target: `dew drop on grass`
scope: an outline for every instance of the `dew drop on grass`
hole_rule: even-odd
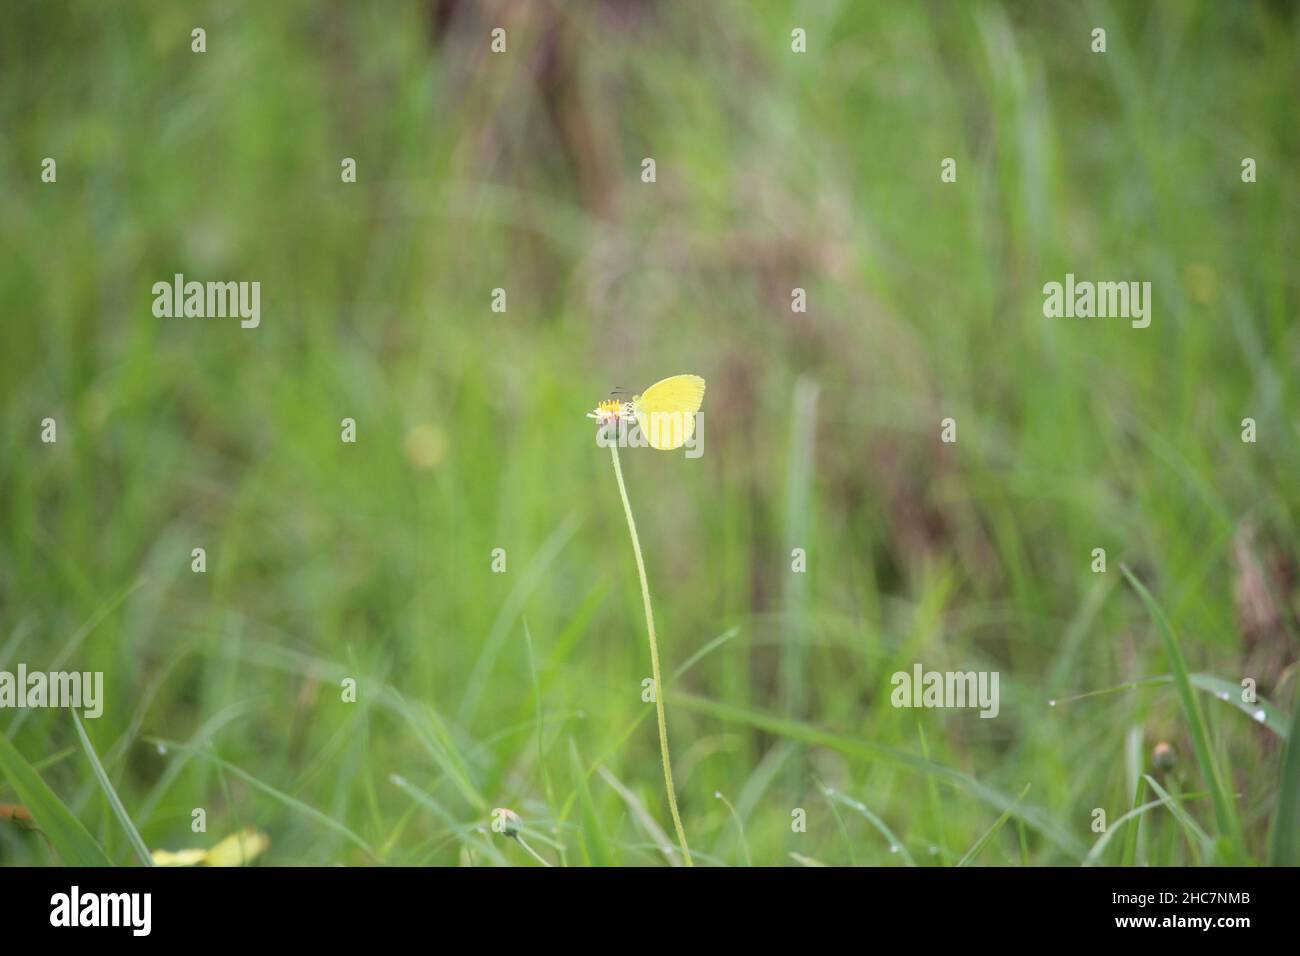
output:
[[[161,743],[156,744],[157,754],[166,756],[167,750],[165,745]]]
[[[891,845],[888,851],[892,854],[897,854],[899,851],[899,847],[896,845]]]
[[[1266,718],[1265,712],[1261,709],[1254,711],[1253,717],[1256,721],[1261,723],[1265,722]]]
[[[1226,701],[1230,700],[1230,695],[1225,691],[1220,691],[1217,695],[1221,700]]]
[[[1048,701],[1049,707],[1054,707],[1057,705],[1057,701],[1054,699],[1052,699]]]

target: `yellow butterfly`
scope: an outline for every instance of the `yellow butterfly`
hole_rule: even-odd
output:
[[[684,374],[669,377],[655,383],[628,402],[612,399],[600,402],[594,412],[588,413],[588,417],[597,419],[601,425],[616,424],[621,420],[640,424],[643,434],[651,447],[661,450],[673,450],[682,446],[695,434],[696,414],[701,406],[705,390],[705,380],[698,375]]]

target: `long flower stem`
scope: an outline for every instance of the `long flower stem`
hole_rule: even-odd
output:
[[[648,582],[634,519],[622,474],[617,444],[611,444],[612,461],[626,517],[639,575],[648,632],[660,748],[668,801],[676,832],[686,866],[691,867],[693,863],[676,803],[669,751],[664,702],[665,690],[661,677],[658,649]]]
[[[529,845],[525,841],[520,834],[515,834],[514,838],[524,850],[545,867],[550,868],[552,865]]]

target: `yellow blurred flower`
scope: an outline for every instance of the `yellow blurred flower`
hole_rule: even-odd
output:
[[[217,867],[228,867],[239,866],[251,861],[264,852],[271,843],[267,835],[251,827],[246,828],[225,838],[209,850],[195,849],[186,849],[178,851],[154,850],[152,856],[156,866],[186,866],[203,865]]]
[[[439,464],[445,455],[447,444],[445,433],[435,425],[426,423],[415,426],[408,430],[404,442],[404,452],[409,462],[419,470],[431,470]]]
[[[155,850],[151,852],[155,864],[159,866],[192,866],[201,863],[207,855],[207,851],[199,849],[188,849],[175,852],[164,850]]]

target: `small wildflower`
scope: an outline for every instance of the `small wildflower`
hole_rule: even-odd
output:
[[[522,822],[518,814],[514,811],[507,808],[499,808],[493,811],[493,830],[511,838],[517,838],[521,830]]]
[[[531,856],[544,867],[551,867],[550,863],[528,844],[522,833],[522,820],[516,812],[507,808],[496,808],[492,814],[493,818],[492,827],[494,831],[514,840]]]

